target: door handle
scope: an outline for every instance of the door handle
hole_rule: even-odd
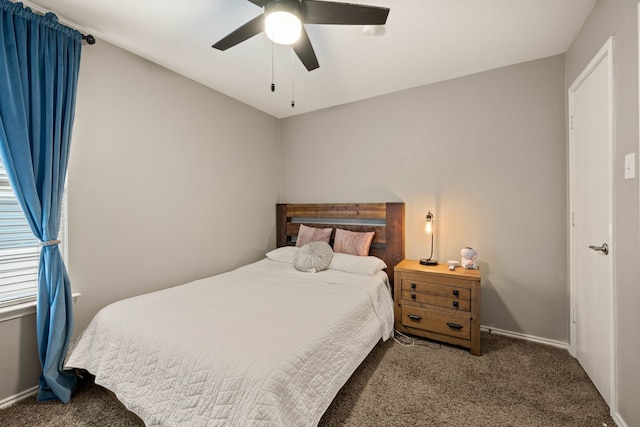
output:
[[[604,253],[606,256],[609,252],[609,249],[607,243],[603,243],[602,246],[600,246],[590,245],[589,248],[595,251],[599,251]]]

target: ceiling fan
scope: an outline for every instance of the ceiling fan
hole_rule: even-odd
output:
[[[319,67],[318,61],[313,48],[303,24],[369,25],[385,25],[390,8],[314,0],[247,0],[256,5],[264,8],[263,14],[249,21],[211,46],[222,51],[234,46],[264,31],[273,42],[286,45],[291,45],[294,51],[307,70],[311,71]]]

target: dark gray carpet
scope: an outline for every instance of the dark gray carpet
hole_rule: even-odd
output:
[[[577,362],[565,350],[501,336],[482,333],[482,356],[477,358],[464,349],[423,341],[413,347],[403,347],[391,340],[376,347],[338,394],[320,422],[320,426],[458,426],[462,427],[477,426],[614,426],[608,407]],[[0,411],[0,426],[140,426],[138,419],[128,412],[103,389],[86,379],[70,403],[36,403],[34,398],[29,398]]]

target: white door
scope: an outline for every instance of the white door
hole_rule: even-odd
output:
[[[611,406],[613,371],[613,254],[612,200],[613,92],[612,55],[613,40],[610,39],[569,89],[570,137],[570,187],[571,209],[570,252],[572,327],[571,347],[574,354],[605,400]]]

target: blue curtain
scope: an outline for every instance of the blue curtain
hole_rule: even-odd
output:
[[[72,371],[63,371],[62,367],[73,329],[72,303],[69,277],[57,244],[63,191],[68,161],[81,49],[81,33],[59,24],[54,14],[38,15],[19,3],[0,0],[0,152],[11,184],[34,235],[42,244],[38,277],[37,318],[37,338],[42,371],[39,381],[38,401],[60,400],[68,403],[77,385],[77,378]]]

